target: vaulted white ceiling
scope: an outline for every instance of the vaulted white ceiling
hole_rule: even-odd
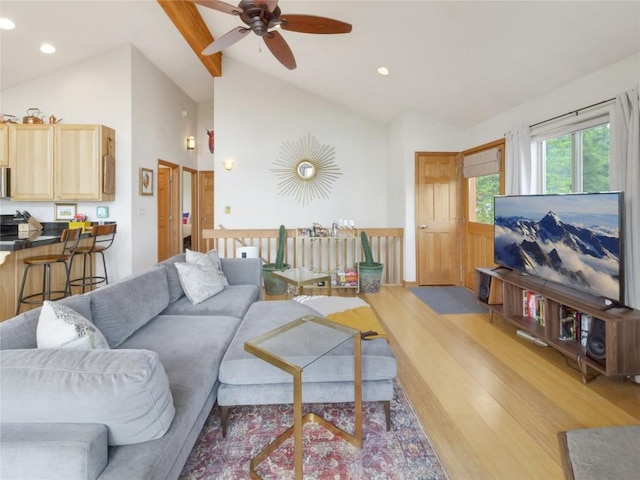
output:
[[[279,1],[282,12],[321,15],[352,23],[353,33],[343,35],[311,35],[282,31],[296,58],[298,67],[290,72],[274,59],[259,37],[251,34],[226,50],[223,54],[300,88],[339,103],[363,115],[385,122],[408,108],[455,128],[467,128],[595,71],[640,52],[640,2],[636,1],[468,1],[347,1]],[[124,44],[131,43],[197,102],[213,97],[211,77],[155,0],[32,1],[1,0],[0,17],[10,17],[17,25],[13,31],[0,31],[0,88],[4,90]],[[242,24],[236,17],[198,6],[200,12],[215,38]],[[58,52],[48,57],[37,51],[42,42],[54,43]],[[248,95],[269,95],[258,82]],[[375,72],[380,65],[388,68],[391,74],[384,78]],[[1,112],[20,115],[24,112]]]

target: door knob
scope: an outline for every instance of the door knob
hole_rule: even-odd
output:
[[[423,229],[428,229],[429,227],[427,225],[423,224],[419,226],[419,228],[425,230]]]

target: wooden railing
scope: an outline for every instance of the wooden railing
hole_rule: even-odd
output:
[[[359,245],[359,237],[310,237],[300,235],[300,229],[286,229],[287,246],[285,252],[285,262],[294,267],[305,267],[323,271],[333,271],[363,260],[362,250]],[[202,233],[206,250],[217,249],[220,256],[224,258],[237,258],[239,247],[255,247],[261,260],[265,263],[271,263],[275,261],[278,238],[278,229],[221,229],[204,229]],[[385,264],[382,283],[393,285],[403,284],[403,228],[364,228],[369,238],[374,261]],[[349,241],[355,241],[358,246],[353,248],[348,246]],[[336,243],[345,243],[345,248],[336,247]],[[310,252],[310,248],[316,248],[315,252]]]

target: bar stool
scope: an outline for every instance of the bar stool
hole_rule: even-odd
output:
[[[72,295],[70,281],[70,267],[74,254],[78,247],[81,230],[77,229],[65,229],[62,233],[60,240],[63,243],[62,248],[58,254],[42,255],[24,258],[22,262],[26,265],[18,298],[16,310],[16,315],[20,314],[21,304],[27,304],[42,305],[45,300],[57,300]],[[43,269],[42,291],[30,295],[24,296],[24,291],[29,270],[33,267],[42,266]],[[65,267],[65,290],[51,290],[51,266],[61,262]],[[61,296],[51,299],[51,294],[63,294]],[[40,299],[35,300],[36,296]]]
[[[82,276],[71,280],[69,284],[73,287],[82,287],[82,293],[85,293],[86,289],[93,290],[93,287],[102,283],[108,284],[108,277],[104,251],[108,249],[112,244],[115,236],[117,224],[94,225],[91,230],[91,245],[78,247],[74,254],[83,256],[83,263]],[[96,253],[102,255],[103,270],[104,274],[102,276],[94,275],[93,254]],[[70,269],[72,264],[73,260],[70,263]]]

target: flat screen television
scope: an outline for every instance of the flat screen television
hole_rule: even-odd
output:
[[[614,302],[618,305],[624,305],[624,257],[623,239],[624,201],[623,192],[498,196],[494,197],[494,263],[504,267],[568,286]]]

